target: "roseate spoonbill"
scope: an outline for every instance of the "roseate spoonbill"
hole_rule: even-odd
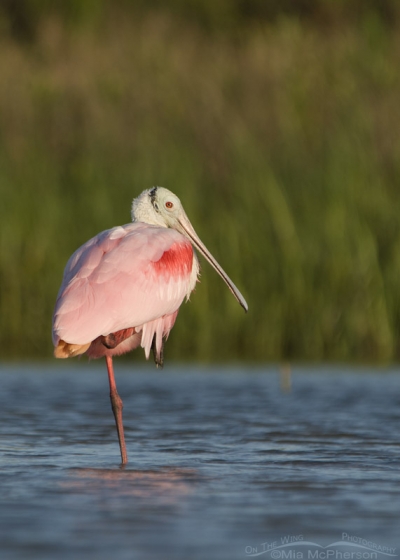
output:
[[[199,264],[192,245],[204,256],[220,275],[242,307],[247,311],[247,303],[239,291],[196,234],[177,196],[165,188],[155,187],[141,193],[132,203],[132,223],[107,230],[99,234],[80,247],[71,257],[66,266],[61,287],[58,294],[53,319],[53,333],[54,353],[57,358],[67,358],[86,353],[91,358],[105,357],[110,388],[110,397],[118,434],[122,464],[128,463],[122,419],[123,403],[117,392],[113,369],[112,356],[123,354],[140,346],[144,348],[147,360],[152,349],[157,366],[163,366],[163,344],[174,324],[181,304],[193,291],[199,272]]]

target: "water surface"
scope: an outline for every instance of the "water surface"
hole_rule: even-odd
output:
[[[282,392],[278,368],[191,368],[168,366],[162,371],[116,363],[117,386],[124,403],[124,417],[129,463],[125,469],[119,468],[119,448],[108,395],[108,384],[104,363],[69,362],[65,364],[1,366],[0,417],[1,468],[0,473],[0,557],[8,559],[170,559],[243,559],[288,535],[325,546],[342,539],[342,533],[397,550],[391,557],[399,555],[400,539],[400,377],[396,371],[391,372],[319,368],[293,368],[291,392]],[[288,559],[276,550],[259,558]]]

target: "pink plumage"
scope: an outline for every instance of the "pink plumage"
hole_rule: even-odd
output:
[[[53,341],[56,348],[61,340],[73,345],[84,346],[91,343],[86,352],[91,357],[119,355],[142,345],[148,358],[154,337],[157,350],[161,348],[162,338],[167,336],[175,321],[180,305],[193,289],[198,274],[191,274],[197,263],[191,244],[183,235],[174,230],[141,223],[133,223],[102,232],[79,248],[72,256],[67,264],[55,307],[53,327]],[[99,342],[99,337],[133,328],[130,334],[114,348],[108,348]]]
[[[198,237],[185,213],[179,200],[173,193],[160,187],[155,187],[142,193],[132,204],[132,223],[102,232],[81,246],[71,257],[66,266],[53,317],[53,340],[56,358],[67,358],[86,353],[91,358],[105,357],[108,371],[111,401],[118,433],[122,463],[128,463],[122,419],[122,401],[117,392],[113,368],[112,357],[132,350],[140,345],[144,348],[147,359],[152,349],[157,366],[163,366],[163,344],[174,324],[181,304],[190,295],[196,283],[199,271],[198,261],[192,246],[196,247],[221,276],[242,307],[247,311],[247,305],[242,295]]]

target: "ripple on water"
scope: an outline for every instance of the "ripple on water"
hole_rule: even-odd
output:
[[[197,369],[132,372],[120,365],[117,369],[117,384],[124,401],[124,418],[130,463],[123,469],[119,468],[119,451],[108,395],[107,378],[103,367],[99,363],[57,367],[3,367],[0,400],[1,496],[0,545],[4,558],[56,559],[83,558],[124,560],[133,558],[216,559],[246,558],[245,547],[299,534],[324,546],[341,538],[342,531],[388,546],[399,545],[400,465],[399,421],[400,417],[400,377],[397,373],[359,372],[319,368],[319,372],[293,368],[291,392],[282,392],[277,371],[234,369],[230,371]]]

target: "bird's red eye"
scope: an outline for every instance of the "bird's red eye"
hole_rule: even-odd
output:
[[[168,200],[165,204],[165,206],[169,209],[173,208],[173,203],[169,201]]]

